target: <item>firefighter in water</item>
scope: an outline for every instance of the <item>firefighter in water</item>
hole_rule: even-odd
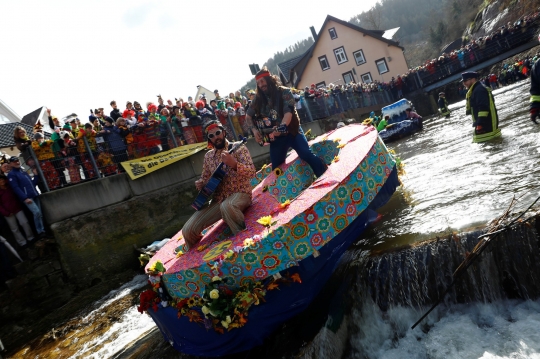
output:
[[[498,126],[498,117],[493,96],[490,89],[485,87],[478,79],[479,75],[475,72],[466,72],[462,74],[462,83],[468,90],[466,97],[466,113],[472,115],[472,125],[474,129],[473,136],[473,142],[484,142],[501,136],[501,132]]]
[[[530,102],[530,118],[535,124],[539,124],[538,119],[540,116],[540,61],[538,59],[532,67],[531,72],[531,80],[530,95],[531,93]],[[540,42],[540,34],[538,39]]]
[[[451,117],[450,116],[450,111],[448,108],[448,103],[445,97],[445,93],[444,92],[440,92],[442,93],[439,93],[439,97],[438,102],[437,100],[439,110],[442,116],[444,116],[447,118]]]

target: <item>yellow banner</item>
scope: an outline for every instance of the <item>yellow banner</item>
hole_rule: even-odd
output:
[[[163,151],[153,155],[144,157],[129,161],[122,162],[121,164],[132,180],[134,180],[187,157],[188,157],[208,147],[206,141],[204,143],[199,143],[181,146],[167,151]]]

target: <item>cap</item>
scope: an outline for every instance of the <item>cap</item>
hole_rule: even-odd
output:
[[[19,157],[15,156],[13,156],[9,158],[9,162],[12,163],[10,162],[15,162],[19,161]]]
[[[36,139],[36,140],[40,138],[44,138],[43,134],[39,132],[38,132],[34,134],[34,139]]]
[[[219,92],[216,88],[216,90],[214,90],[214,93],[218,93]]]
[[[468,79],[477,78],[479,77],[479,74],[476,72],[470,71],[472,72],[466,72],[462,73],[462,82],[468,80]]]
[[[439,95],[439,96],[443,96],[446,94],[444,92],[440,92]]]
[[[338,122],[338,123],[336,127],[337,128],[345,127],[345,126],[344,122]]]

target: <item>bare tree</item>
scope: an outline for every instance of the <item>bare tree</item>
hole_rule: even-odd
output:
[[[379,4],[378,4],[372,8],[367,12],[364,20],[371,30],[380,30],[382,17],[381,11]]]

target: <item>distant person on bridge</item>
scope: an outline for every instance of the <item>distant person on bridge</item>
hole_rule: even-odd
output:
[[[536,60],[536,61],[532,67],[530,74],[531,74],[531,80],[530,95],[531,93],[530,102],[530,119],[536,124],[540,124],[537,120],[540,115],[540,60]],[[540,42],[540,34],[538,39]]]
[[[437,100],[439,110],[442,116],[445,116],[446,118],[450,118],[450,111],[448,108],[448,103],[445,97],[445,93],[444,92],[440,92],[442,93],[439,93],[439,97],[438,102]]]
[[[485,87],[478,79],[479,75],[475,72],[463,72],[462,77],[463,84],[468,90],[466,97],[466,114],[472,114],[472,125],[474,129],[473,134],[473,143],[484,142],[501,136],[501,132],[499,128],[498,117],[493,96],[490,89]]]

